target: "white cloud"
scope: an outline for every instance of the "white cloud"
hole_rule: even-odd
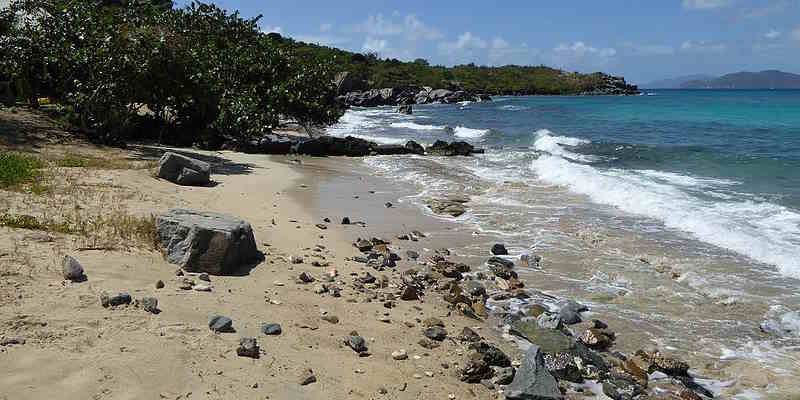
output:
[[[281,27],[277,26],[269,27],[271,26],[266,26],[262,28],[262,32],[265,33],[282,33],[282,31]]]
[[[389,45],[388,41],[384,39],[378,39],[370,37],[367,37],[362,47],[362,51],[379,53],[379,54],[387,49]]]
[[[441,51],[448,54],[452,54],[461,51],[469,51],[475,49],[484,49],[488,47],[488,43],[484,40],[468,31],[463,33],[453,42],[442,42],[439,46]]]
[[[771,29],[771,30],[764,34],[763,36],[768,39],[776,39],[780,37],[781,36],[781,32],[774,29]]]
[[[319,29],[320,29],[321,32],[327,32],[331,30],[333,26],[331,23],[323,23],[325,24],[321,24]]]
[[[555,47],[549,57],[551,62],[562,68],[569,69],[579,69],[600,68],[605,66],[614,59],[617,53],[616,49],[612,48],[600,48],[592,46],[582,41],[577,41],[570,44],[562,43]]]
[[[387,19],[381,14],[370,15],[365,22],[356,27],[355,31],[365,33],[371,36],[389,36],[404,35],[410,40],[417,40],[422,39],[433,40],[442,38],[444,36],[437,30],[427,26],[413,14],[406,15],[401,22],[396,22],[391,18]],[[395,16],[399,16],[399,13],[394,13]]]
[[[787,0],[779,0],[781,1],[770,2],[766,5],[745,10],[743,14],[745,18],[762,18],[776,13],[783,12],[791,3]]]
[[[563,43],[554,48],[554,52],[558,54],[562,54],[570,56],[574,56],[583,57],[589,55],[597,55],[606,58],[616,56],[616,50],[613,48],[603,48],[601,49],[590,46],[581,41],[577,41],[570,45]]]
[[[682,5],[684,9],[693,10],[708,10],[726,7],[730,5],[734,1],[730,0],[683,0]]]
[[[523,43],[518,46],[512,45],[502,38],[500,37],[495,37],[491,42],[488,53],[489,65],[518,64],[524,64],[529,63],[530,59],[529,57],[538,54],[536,50],[528,48],[527,44]]]
[[[800,41],[800,27],[796,27],[793,31],[792,29],[791,35],[792,39],[799,41]]]
[[[424,39],[433,40],[442,38],[443,36],[438,30],[428,27],[413,14],[408,14],[404,20],[404,24],[405,32],[411,40]]]
[[[723,44],[706,41],[695,41],[689,40],[682,43],[681,48],[682,51],[704,53],[721,53],[725,51],[727,47]]]

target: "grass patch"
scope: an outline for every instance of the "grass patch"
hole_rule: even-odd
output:
[[[44,165],[42,161],[35,157],[13,152],[4,152],[0,154],[0,189],[7,189],[16,188],[24,184],[37,181],[41,176],[40,170]]]
[[[6,226],[12,228],[34,230],[63,233],[74,233],[74,230],[65,222],[58,222],[40,219],[36,217],[28,215],[17,215],[5,213],[0,215],[0,226]]]
[[[146,169],[158,164],[153,161],[135,161],[120,157],[108,158],[88,155],[68,154],[63,157],[53,160],[52,164],[57,167],[68,168],[78,168],[101,169],[111,170],[126,169]]]
[[[106,215],[90,216],[75,215],[62,221],[40,218],[28,215],[0,214],[0,225],[12,228],[44,231],[83,236],[89,244],[88,248],[109,249],[133,247],[144,247],[154,249],[158,249],[158,241],[156,229],[155,216],[137,216],[117,212]]]

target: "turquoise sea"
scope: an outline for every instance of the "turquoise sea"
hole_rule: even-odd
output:
[[[691,372],[722,398],[781,398],[796,391],[795,380],[800,371],[800,91],[651,90],[638,97],[498,97],[489,102],[414,106],[414,115],[401,115],[392,107],[352,109],[327,133],[338,136],[354,135],[387,144],[463,140],[486,149],[486,153],[470,157],[374,156],[360,161],[369,172],[414,189],[397,200],[431,214],[425,207],[426,198],[456,195],[469,197],[469,212],[453,220],[465,239],[454,252],[480,268],[492,243],[505,242],[513,259],[530,252],[544,257],[540,268],[519,268],[520,278],[532,289],[530,301],[547,302],[550,295],[582,301],[624,337],[622,352],[652,346],[676,352],[696,367]],[[494,306],[509,310],[526,308],[525,302]]]

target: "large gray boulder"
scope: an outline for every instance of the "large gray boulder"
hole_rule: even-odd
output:
[[[558,387],[558,383],[546,368],[542,353],[540,349],[537,345],[531,345],[526,353],[523,364],[517,371],[512,382],[506,389],[506,399],[511,400],[540,400],[563,399],[562,395]]]
[[[217,213],[178,209],[173,209],[156,218],[156,228],[159,241],[165,252],[168,262],[180,265],[184,270],[192,272],[204,272],[216,275],[231,274],[243,265],[257,260],[259,256],[251,225],[245,221],[238,218]]]
[[[159,177],[181,185],[196,186],[210,184],[210,164],[202,161],[171,152],[166,152],[159,161],[158,175]]]

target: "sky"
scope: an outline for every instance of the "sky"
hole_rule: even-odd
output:
[[[412,0],[396,1],[361,0],[267,0],[216,0],[216,4],[229,9],[239,9],[243,15],[252,17],[262,13],[261,26],[264,31],[274,31],[296,39],[360,52],[373,51],[384,57],[406,60],[424,58],[433,64],[450,65],[471,62],[482,65],[543,64],[580,72],[602,71],[624,76],[629,81],[641,84],[652,80],[699,73],[718,75],[745,70],[779,69],[800,74],[800,0],[651,0],[555,1],[517,0],[487,1]]]
[[[214,0],[217,5],[230,10],[238,9],[245,18],[261,15],[260,26],[266,32],[277,32],[295,39],[360,52],[377,52],[381,58],[396,58],[406,61],[423,58],[433,64],[450,65],[468,63],[483,65],[548,65],[571,71],[589,72],[601,71],[623,76],[630,82],[641,84],[654,80],[698,73],[716,75],[747,70],[777,69],[800,74],[800,0],[605,0],[601,1],[539,0],[459,0],[414,0],[392,1],[368,0]],[[177,5],[185,4],[187,0],[176,0]]]

